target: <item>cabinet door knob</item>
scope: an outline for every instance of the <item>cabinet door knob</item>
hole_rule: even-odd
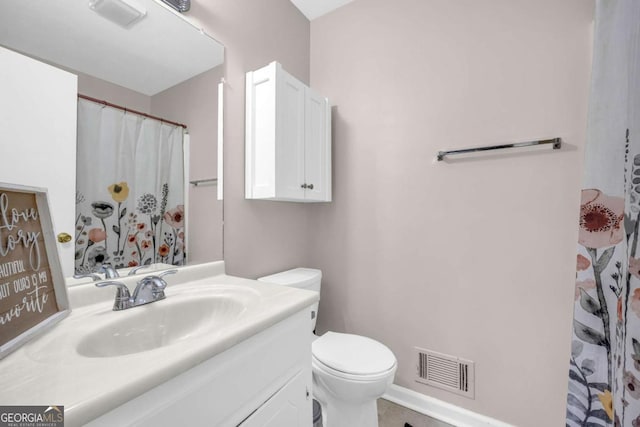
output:
[[[302,184],[301,187],[302,189],[306,189],[307,188],[307,184]]]
[[[306,188],[311,189],[309,190],[313,190],[314,186],[313,184],[308,184]]]

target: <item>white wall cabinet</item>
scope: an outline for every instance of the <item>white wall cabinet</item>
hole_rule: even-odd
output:
[[[279,63],[273,62],[262,69],[246,73],[246,131],[245,198],[250,199],[260,199],[303,202],[331,202],[331,118],[328,100],[318,94],[285,71]]]

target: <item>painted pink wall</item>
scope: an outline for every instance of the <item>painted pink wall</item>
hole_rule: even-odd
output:
[[[248,201],[244,199],[244,127],[245,105],[245,75],[247,71],[259,68],[274,60],[280,61],[289,72],[305,82],[309,80],[309,42],[310,26],[308,21],[289,0],[256,1],[252,0],[194,0],[189,17],[225,46],[224,76],[226,80],[224,99],[224,151],[224,255],[227,273],[251,278],[307,263],[308,231],[306,206],[294,203]],[[194,221],[191,226],[197,230],[207,226],[206,222],[199,223]]]
[[[217,178],[217,131],[218,109],[218,84],[223,74],[223,67],[219,66],[160,93],[151,98],[151,114],[187,124],[190,137],[190,157],[189,180]],[[211,185],[193,186],[189,185],[188,228],[188,259],[190,264],[223,259],[223,242],[222,227],[223,201],[217,200],[217,186]]]
[[[372,336],[391,347],[399,361],[396,384],[522,427],[563,426],[574,291],[575,255],[589,79],[593,1],[451,0],[358,0],[311,23],[311,86],[329,98],[333,106],[334,203],[312,206],[307,220],[311,230],[308,264],[324,272],[318,324],[320,331],[344,331]],[[414,382],[416,362],[412,349],[416,346],[476,361],[476,399],[472,400]],[[438,150],[558,136],[566,143],[561,151],[512,152],[449,162],[433,162]]]
[[[146,113],[150,113],[151,107],[151,98],[148,96],[103,80],[85,74],[71,71],[78,75],[78,93],[98,99],[103,100],[135,110]]]

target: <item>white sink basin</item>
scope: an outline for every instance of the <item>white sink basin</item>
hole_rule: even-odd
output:
[[[206,334],[215,334],[217,330],[236,319],[247,309],[247,295],[242,295],[232,292],[228,295],[203,295],[195,293],[173,296],[161,301],[114,313],[109,322],[91,332],[78,342],[77,351],[80,355],[87,357],[109,357],[120,356],[152,350]]]
[[[170,277],[165,300],[120,311],[111,311],[116,291],[111,288],[97,288],[91,283],[70,287],[69,296],[73,310],[68,317],[3,360],[0,372],[0,403],[19,406],[25,402],[61,402],[65,407],[65,425],[81,426],[217,356],[222,354],[281,321],[308,308],[319,298],[316,293],[225,275],[222,261],[195,266],[181,267],[178,274]],[[136,277],[124,277],[121,281],[131,289],[136,287]]]
[[[261,295],[257,290],[249,287],[224,285],[191,287],[187,285],[168,289],[166,299],[120,311],[113,311],[111,301],[78,309],[64,323],[75,332],[70,335],[47,334],[27,347],[26,352],[31,359],[40,362],[48,363],[69,352],[84,358],[105,358],[131,355],[163,349],[167,349],[171,345],[193,339],[204,341],[230,331],[238,321],[246,316],[247,311],[251,311],[260,305]]]

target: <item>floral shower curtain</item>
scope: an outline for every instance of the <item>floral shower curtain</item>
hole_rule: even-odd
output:
[[[82,274],[98,271],[103,264],[109,264],[116,268],[131,267],[160,263],[179,265],[185,263],[184,207],[183,128],[83,99],[79,99],[78,108],[77,179],[75,255],[75,273]]]
[[[640,203],[640,0],[597,0],[593,68],[586,160],[585,183],[580,208],[579,235],[572,349],[570,363],[566,426],[623,426],[640,427],[640,253],[639,249]]]

